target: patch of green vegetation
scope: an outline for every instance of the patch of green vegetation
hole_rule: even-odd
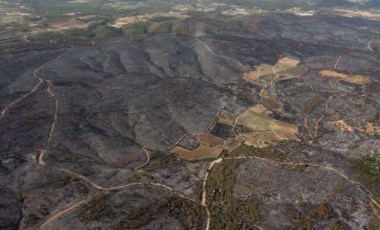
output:
[[[380,208],[375,205],[372,203],[371,202],[371,206],[374,210],[375,215],[374,215],[369,224],[368,227],[369,230],[376,230],[380,229]]]
[[[187,160],[191,163],[206,162],[211,162],[215,160],[215,158],[203,158],[199,159],[195,159]]]
[[[209,200],[220,201],[224,201],[233,200],[233,188],[235,181],[235,171],[242,161],[243,160],[228,160],[214,166],[209,176],[207,183],[207,191],[213,194],[209,194]]]
[[[254,148],[256,147],[249,146],[243,143],[239,146],[231,151],[228,155],[228,156],[233,157],[240,156],[245,157],[252,156],[256,156],[262,158],[279,161],[283,161],[288,159],[288,156],[286,147],[290,148],[286,144],[290,143],[288,142],[284,142],[285,144],[284,148],[281,146],[282,151],[278,151],[272,147],[258,148]],[[282,144],[281,141],[280,144]]]
[[[284,75],[289,76],[301,76],[307,73],[308,72],[308,68],[305,66],[300,65],[302,66],[298,66],[296,67],[290,68],[284,71],[281,71],[278,73]]]
[[[264,106],[267,108],[271,111],[275,111],[280,109],[281,107],[281,106],[277,100],[277,99],[271,96],[268,96],[264,98],[263,101]]]
[[[303,219],[300,213],[298,213],[296,218],[295,220],[294,227],[293,225],[292,230],[314,230],[314,228],[311,222],[308,220]]]
[[[176,158],[176,157],[172,155],[159,152],[154,153],[156,154],[160,154],[156,157],[153,157],[150,161],[148,165],[144,167],[144,171],[149,172],[151,172],[161,168],[167,167],[174,164],[177,164],[181,161]]]
[[[239,156],[247,156],[252,155],[252,154],[255,150],[255,148],[254,147],[243,144],[241,144],[241,145],[231,151],[228,155],[232,157]]]
[[[236,179],[235,171],[242,161],[243,160],[228,160],[214,166],[207,182],[208,200],[211,216],[211,229],[249,229],[260,221],[259,211],[258,211],[256,202],[248,201],[238,200],[233,197],[233,189]]]
[[[91,220],[95,220],[99,217],[102,216],[101,214],[106,207],[106,197],[102,195],[103,196],[98,196],[93,198],[90,202],[81,209],[80,216],[87,221]]]
[[[123,218],[115,225],[115,229],[134,229],[143,227],[156,218],[161,215],[168,217],[174,217],[178,219],[183,225],[187,229],[200,229],[202,224],[204,221],[205,211],[203,207],[193,202],[184,199],[179,197],[171,197],[159,201],[150,206],[131,211],[125,214]]]
[[[39,43],[48,44],[72,43],[94,37],[94,35],[91,31],[80,29],[73,29],[75,30],[70,30],[62,32],[43,32],[35,35],[31,35],[28,39],[35,42]]]
[[[380,189],[380,150],[379,148],[376,152],[370,155],[353,161],[353,165],[355,170],[358,174],[362,182],[370,188],[375,190]]]
[[[380,218],[379,216],[375,216],[375,218],[374,216],[369,224],[368,229],[371,230],[376,230],[380,229]]]
[[[334,222],[331,226],[331,230],[346,230],[346,229],[345,225],[341,222],[339,221]]]
[[[332,211],[330,205],[326,202],[321,202],[314,207],[309,210],[308,209],[307,215],[311,218],[321,220],[326,220],[331,218],[332,216]]]
[[[23,3],[31,8],[39,15],[43,15],[43,17],[54,20],[60,19],[66,17],[64,14],[66,13],[79,12],[83,15],[89,15],[101,13],[104,14],[104,9],[101,8],[102,0],[93,0],[86,3],[81,3],[73,4],[68,1],[56,0],[48,0],[50,1],[42,0],[24,0]]]
[[[69,44],[86,41],[93,39],[118,36],[122,34],[122,32],[120,29],[109,26],[106,21],[97,22],[92,24],[86,29],[74,29],[56,32],[51,31],[47,32],[44,32],[32,35],[29,35],[28,39],[35,42],[39,43],[52,44]]]
[[[126,25],[123,28],[123,32],[126,34],[144,34],[148,32],[148,29],[151,23],[150,21],[141,21]]]
[[[256,204],[248,201],[243,201],[240,200],[236,201],[232,201],[228,202],[224,205],[220,205],[212,206],[211,212],[211,229],[229,229],[233,230],[248,229],[252,229],[254,225],[259,223],[260,219],[259,212]]]
[[[163,33],[168,33],[172,32],[172,26],[173,26],[172,22],[168,21],[159,22],[155,21],[153,22],[151,22],[147,29],[148,32]]]
[[[121,34],[121,30],[117,28],[109,26],[110,25],[104,24],[103,24],[96,26],[96,28],[92,31],[95,33],[95,37],[97,38],[112,37],[117,36]]]

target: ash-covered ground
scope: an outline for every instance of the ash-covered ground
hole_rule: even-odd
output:
[[[17,51],[5,50],[0,59],[0,224],[1,229],[377,229],[380,225],[379,215],[380,161],[380,24],[376,21],[324,15],[301,17],[288,14],[266,14],[229,22],[195,19],[173,20],[142,37],[122,37],[76,45],[39,48],[28,47]]]

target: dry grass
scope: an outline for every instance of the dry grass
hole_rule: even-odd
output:
[[[246,73],[243,74],[243,78],[247,81],[251,82],[255,84],[261,84],[262,77],[267,76],[273,78],[274,78],[273,72],[272,70],[273,66],[268,64],[260,64],[259,66],[255,66],[255,70],[250,72]]]
[[[116,19],[114,23],[113,23],[109,25],[118,28],[120,28],[126,25],[132,24],[138,22],[144,22],[150,19],[158,17],[172,17],[182,19],[189,17],[180,12],[167,12],[165,13],[159,13],[147,14],[135,16],[129,16],[118,18]]]
[[[212,147],[201,144],[198,147],[191,151],[182,147],[178,146],[174,147],[171,151],[173,153],[177,154],[180,158],[188,160],[204,159],[211,158],[216,158],[220,155],[224,148],[220,147]]]
[[[238,124],[251,129],[257,132],[271,131],[270,130],[270,128],[272,119],[269,117],[262,114],[256,113],[250,110],[247,110],[246,112],[237,117],[237,124]]]
[[[225,149],[230,152],[231,151],[240,146],[245,140],[245,138],[241,136],[236,136],[238,137],[231,138],[225,141],[224,148]]]
[[[375,123],[367,122],[366,126],[362,127],[360,130],[361,132],[373,135],[380,135],[380,126],[376,125]]]
[[[274,69],[276,73],[287,70],[287,69],[295,67],[299,65],[300,64],[300,60],[295,58],[287,57],[283,57],[277,62]]]
[[[360,85],[364,85],[370,83],[371,81],[370,79],[364,76],[360,75],[349,75],[330,70],[323,70],[321,71],[320,72],[321,76],[327,78],[335,78],[346,82]]]
[[[262,85],[266,82],[276,80],[292,78],[300,77],[308,72],[308,68],[304,65],[300,65],[301,61],[299,59],[292,57],[284,57],[279,59],[277,63],[273,65],[263,63],[258,66],[255,66],[255,70],[247,73],[243,73],[243,79],[250,82],[254,84]]]
[[[340,129],[341,131],[346,132],[353,132],[353,128],[349,125],[343,120],[339,120],[335,121],[332,121],[329,123]]]
[[[257,104],[257,105],[249,109],[253,112],[266,115],[271,115],[272,113],[271,111],[267,109],[264,105],[260,104]]]
[[[272,119],[272,126],[271,128],[280,140],[294,140],[299,141],[299,139],[296,135],[297,131],[298,133],[298,128],[296,125],[280,121]]]
[[[344,16],[349,17],[361,17],[367,19],[375,20],[379,20],[380,18],[380,11],[378,10],[370,10],[372,11],[364,10],[358,10],[340,9],[334,9],[335,12]]]
[[[278,140],[273,132],[252,132],[254,133],[245,134],[241,135],[245,138],[245,144],[249,146],[253,146],[257,148],[264,148],[271,145],[275,145],[279,140]]]

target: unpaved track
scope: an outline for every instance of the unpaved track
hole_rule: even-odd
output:
[[[219,106],[218,110],[214,116],[210,124],[207,129],[207,132],[210,132],[214,125],[215,125],[218,118],[218,116],[223,108],[223,104],[224,96],[223,94],[220,99]]]
[[[214,166],[215,165],[221,163],[223,160],[223,158],[219,158],[210,163],[210,164],[207,170],[207,172],[204,178],[202,186],[202,196],[201,205],[205,207],[207,216],[206,228],[204,229],[209,230],[210,228],[211,214],[209,210],[209,208],[207,204],[207,181],[211,170]]]
[[[144,148],[145,149],[143,149],[146,155],[146,162],[139,166],[134,169],[136,172],[140,172],[140,171],[144,172],[143,170],[139,170],[142,168],[146,166],[150,161],[150,155],[148,150]]]
[[[333,69],[336,69],[338,64],[339,64],[339,62],[341,58],[340,54],[336,59],[336,60],[333,66]]]
[[[40,150],[40,152],[38,155],[38,164],[41,166],[45,166],[46,164],[44,161],[44,157],[47,151],[47,149],[49,149],[51,141],[55,128],[58,117],[58,101],[55,95],[51,90],[51,86],[52,84],[50,80],[48,80],[48,86],[47,91],[49,94],[53,99],[55,104],[53,121],[52,122],[49,133],[47,142],[45,148],[45,149]]]
[[[208,46],[208,44],[197,37],[194,37],[196,41],[200,42],[213,56],[222,58],[222,59],[231,61],[232,62],[236,64],[241,68],[240,71],[244,70],[245,69],[246,69],[240,62],[236,60],[226,56],[217,54]]]
[[[10,108],[27,97],[35,92],[44,81],[43,79],[38,76],[37,72],[49,64],[50,64],[58,60],[68,52],[72,48],[68,49],[60,55],[54,59],[42,65],[35,70],[33,72],[33,76],[38,82],[30,91],[21,97],[12,102],[7,106],[4,108],[0,115],[0,118],[2,118]]]
[[[373,48],[371,46],[372,40],[370,40],[367,45],[368,49],[372,52],[374,52]]]
[[[154,186],[163,188],[169,190],[177,196],[187,200],[195,203],[199,203],[199,202],[184,195],[178,192],[171,187],[161,183],[151,182],[133,182],[125,184],[109,187],[105,187],[94,182],[87,177],[75,172],[69,170],[64,168],[58,168],[54,167],[55,170],[60,171],[69,175],[73,177],[84,181],[94,188],[98,190],[106,192],[120,190],[125,189],[136,186]],[[89,201],[89,198],[85,199],[72,205],[64,209],[49,217],[41,224],[39,229],[42,229],[62,216],[74,210]],[[135,168],[136,172],[150,175],[141,168],[145,167],[149,163],[150,159],[149,151],[147,149],[143,148],[145,152],[147,157],[145,162],[141,165]],[[41,160],[44,153],[40,153],[39,158],[38,156],[37,163],[41,166],[46,166],[46,163],[42,160]]]
[[[86,203],[91,198],[86,198],[88,199],[82,200],[80,201],[74,204],[73,204],[59,212],[48,217],[44,223],[40,225],[39,229],[43,229],[48,225],[56,220],[63,215]]]
[[[193,202],[198,203],[198,202],[184,195],[179,193],[172,188],[166,185],[160,183],[150,182],[134,182],[116,186],[110,187],[104,187],[100,185],[99,185],[92,181],[87,177],[82,175],[63,168],[55,168],[56,170],[61,171],[70,175],[75,178],[80,179],[86,182],[94,188],[98,190],[105,191],[105,192],[125,189],[136,186],[154,186],[163,188],[168,190],[172,192],[177,196],[190,201]],[[40,225],[40,229],[42,229],[49,224],[53,222],[60,217],[74,210],[83,204],[87,203],[87,202],[91,199],[87,198],[64,209],[49,217]],[[147,164],[148,160],[143,166],[142,167]]]

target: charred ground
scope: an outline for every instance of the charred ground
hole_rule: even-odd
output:
[[[189,19],[158,21],[150,30],[136,36],[123,36],[79,44],[42,47],[33,43],[23,47],[5,48],[1,61],[0,140],[1,166],[0,226],[4,229],[113,229],[201,229],[358,229],[379,227],[379,121],[380,93],[379,44],[379,24],[375,21],[327,15],[300,17],[289,14],[268,14],[247,17],[227,23],[214,20]]]

